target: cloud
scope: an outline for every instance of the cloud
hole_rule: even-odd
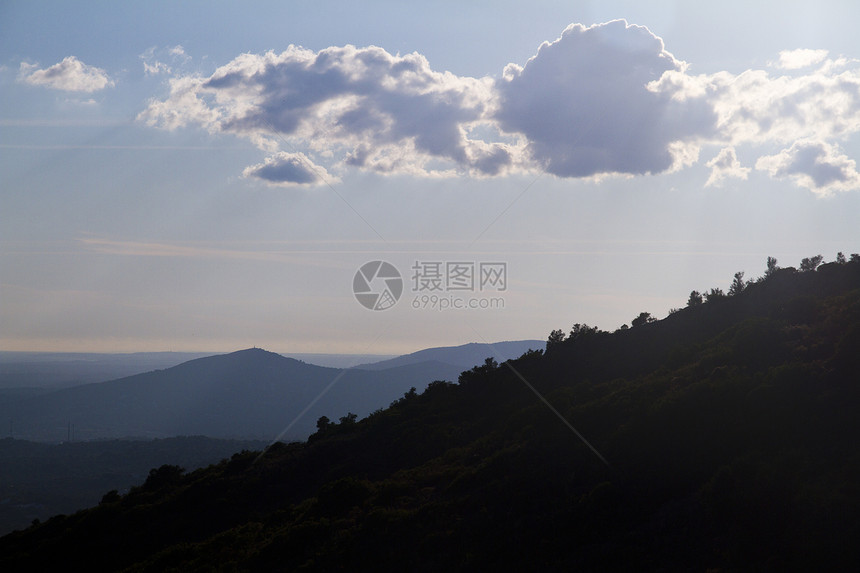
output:
[[[161,257],[207,259],[231,259],[261,261],[271,261],[311,266],[341,268],[340,266],[325,260],[320,254],[336,253],[341,252],[333,249],[302,251],[294,249],[285,249],[279,246],[262,250],[258,248],[225,248],[223,242],[219,241],[213,244],[196,242],[190,243],[178,243],[150,242],[119,240],[102,237],[84,237],[77,240],[88,250],[96,253],[134,257]],[[353,254],[354,251],[341,251]]]
[[[706,136],[713,128],[717,117],[702,98],[675,99],[649,87],[669,71],[683,72],[685,66],[664,49],[662,40],[643,27],[631,26],[620,20],[594,26],[571,25],[553,43],[544,43],[523,68],[509,65],[498,85],[500,104],[495,116],[503,130],[526,135],[530,156],[552,174],[567,177],[583,177],[605,173],[643,174],[667,171],[677,162],[672,152],[672,143]]]
[[[807,188],[821,196],[829,196],[835,191],[845,191],[860,188],[860,174],[856,169],[856,162],[840,152],[838,146],[819,141],[804,140],[795,143],[790,147],[775,155],[760,157],[756,163],[756,168],[767,172],[773,177],[779,179],[790,178],[799,185]]]
[[[105,70],[85,64],[73,56],[68,56],[58,63],[45,69],[40,69],[35,65],[20,63],[20,80],[31,85],[36,85],[59,90],[91,93],[115,85]]]
[[[779,60],[776,66],[782,69],[794,70],[812,66],[820,63],[825,60],[828,54],[828,50],[799,49],[782,51],[779,54]]]
[[[280,152],[269,157],[262,163],[247,167],[243,172],[243,176],[260,179],[271,185],[289,186],[302,185],[313,185],[337,182],[336,178],[329,174],[323,167],[313,164],[303,153],[292,153]]]
[[[492,98],[492,83],[490,79],[479,80],[432,70],[424,57],[415,53],[397,57],[378,47],[333,47],[317,52],[291,46],[284,53],[243,54],[206,77],[185,76],[173,79],[169,98],[152,102],[138,117],[149,124],[170,129],[196,123],[214,132],[230,133],[248,138],[261,148],[274,152],[281,137],[290,139],[312,151],[337,152],[349,165],[389,173],[430,173],[430,161],[443,160],[465,171],[495,174],[510,157],[506,144],[472,140],[466,135],[470,126],[484,121]]]
[[[561,178],[598,178],[610,175],[632,176],[676,171],[698,163],[702,149],[718,152],[706,165],[712,170],[705,185],[718,185],[728,177],[745,178],[750,170],[739,165],[734,149],[741,146],[774,177],[787,178],[785,165],[795,165],[789,179],[814,190],[859,188],[835,146],[860,132],[860,64],[845,58],[832,58],[823,50],[785,50],[771,69],[691,75],[688,65],[667,51],[661,38],[645,28],[619,20],[587,27],[576,23],[567,27],[556,41],[544,42],[524,65],[509,64],[499,77],[472,78],[434,70],[425,57],[417,53],[396,56],[379,47],[329,47],[318,52],[291,45],[282,53],[242,54],[208,75],[179,72],[173,63],[188,61],[182,46],[142,55],[152,73],[171,73],[166,96],[149,102],[137,119],[151,126],[166,129],[194,127],[247,139],[270,156],[262,163],[247,168],[245,175],[275,184],[310,184],[314,179],[307,167],[317,174],[358,170],[423,177],[462,174],[484,178],[540,169]],[[796,142],[817,142],[826,165],[844,167],[842,179],[822,183],[822,163],[789,161],[800,152]],[[786,151],[775,157],[763,153],[782,148]],[[808,180],[799,176],[807,168]]]
[[[860,73],[855,69],[835,73],[827,67],[799,76],[772,76],[763,70],[750,70],[735,76],[724,72],[710,76],[702,76],[697,79],[702,84],[719,117],[718,123],[721,140],[736,145],[747,142],[759,144],[772,142],[789,143],[803,138],[828,139],[844,137],[860,131]]]
[[[716,157],[706,163],[706,166],[711,168],[711,174],[705,185],[706,187],[711,186],[719,186],[726,178],[737,178],[746,180],[751,169],[742,167],[736,155],[734,147],[726,147],[721,150]]]
[[[144,71],[145,75],[150,76],[154,75],[167,74],[171,73],[172,71],[171,67],[165,63],[157,60],[150,60],[144,59],[143,61]]]
[[[703,98],[711,104],[718,118],[714,134],[701,143],[731,147],[747,144],[754,154],[757,149],[777,145],[785,148],[778,155],[761,155],[755,165],[775,178],[790,180],[821,195],[829,195],[834,191],[860,189],[860,183],[854,176],[853,161],[838,151],[838,142],[860,133],[860,70],[855,62],[844,58],[828,59],[826,51],[796,50],[781,53],[781,68],[794,70],[815,65],[814,70],[786,75],[772,75],[768,70],[749,70],[736,75],[725,72],[694,76],[672,70],[667,72],[653,88],[664,93],[674,92],[674,98]],[[720,156],[707,165],[713,169],[707,185],[716,184],[724,177],[738,171],[730,167],[726,172],[728,154]]]
[[[144,68],[144,73],[148,76],[166,74],[173,74],[176,67],[182,67],[186,65],[191,61],[191,57],[187,55],[184,49],[181,45],[171,47],[161,48],[153,46],[144,51],[139,57],[142,61]],[[164,62],[165,59],[170,60],[171,63]]]

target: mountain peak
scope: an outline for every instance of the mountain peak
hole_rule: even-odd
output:
[[[244,356],[263,356],[268,355],[282,357],[281,355],[258,347],[253,347],[245,349],[236,351],[227,354],[227,355]]]

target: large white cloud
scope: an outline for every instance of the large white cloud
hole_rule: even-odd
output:
[[[683,72],[685,66],[664,49],[663,42],[643,27],[629,26],[623,20],[590,27],[570,25],[557,41],[543,44],[536,55],[522,68],[510,64],[498,85],[500,104],[496,116],[503,130],[523,133],[527,138],[530,155],[550,173],[567,177],[582,177],[605,173],[643,174],[669,171],[678,160],[673,153],[673,143],[706,137],[713,129],[717,119],[708,103],[698,98],[675,99],[649,87],[669,71]]]
[[[658,90],[682,99],[688,97],[705,98],[713,107],[718,117],[716,133],[707,143],[732,146],[747,145],[753,149],[783,146],[783,151],[775,155],[760,155],[755,166],[778,179],[787,179],[824,197],[838,191],[860,189],[860,181],[854,175],[853,161],[839,151],[838,142],[844,141],[860,132],[860,70],[855,62],[843,58],[827,59],[827,53],[819,50],[795,50],[781,53],[777,76],[766,70],[748,70],[737,75],[724,72],[707,75],[692,76],[674,71],[667,72],[655,86]],[[746,173],[733,157],[732,164],[726,171],[728,157],[724,155],[708,165],[714,169],[708,184],[718,183],[725,176]]]
[[[805,138],[825,139],[842,138],[860,131],[860,73],[856,70],[839,71],[826,64],[819,69],[798,76],[784,75],[773,77],[765,70],[749,70],[736,76],[724,73],[698,78],[707,85],[708,98],[713,104],[719,116],[720,135],[726,140],[736,144],[747,142],[756,143],[778,142],[788,143]]]
[[[705,185],[715,185],[729,177],[745,178],[751,167],[741,165],[733,149],[742,145],[758,168],[777,178],[785,178],[821,194],[860,187],[838,145],[860,132],[860,67],[856,61],[831,57],[823,50],[782,51],[772,70],[749,70],[742,73],[691,74],[687,65],[667,51],[661,39],[645,28],[617,21],[593,26],[570,25],[556,41],[545,42],[525,65],[508,64],[500,78],[472,78],[436,71],[421,54],[393,55],[378,47],[332,47],[317,52],[293,46],[281,53],[244,54],[206,76],[173,73],[166,98],[151,100],[138,119],[167,130],[190,125],[247,138],[271,156],[245,172],[248,176],[295,184],[301,176],[279,152],[301,153],[305,164],[336,174],[352,169],[420,176],[459,174],[495,176],[523,170],[543,170],[562,178],[658,173],[680,169],[699,161],[700,149],[722,150],[707,163],[712,175]],[[843,175],[827,181],[823,165],[843,166]],[[819,145],[818,161],[803,161],[810,141]],[[771,156],[774,148],[786,151]]]
[[[21,63],[20,68],[20,80],[26,83],[65,91],[92,92],[101,90],[114,84],[105,70],[85,64],[74,56],[68,56],[58,63],[44,69],[39,69],[37,65]]]
[[[197,123],[212,131],[231,133],[247,137],[266,150],[277,149],[279,137],[292,139],[317,152],[340,152],[349,165],[386,172],[428,173],[427,163],[437,158],[469,171],[496,175],[511,160],[507,145],[468,138],[468,127],[484,122],[492,99],[492,82],[433,71],[424,57],[416,53],[397,57],[380,48],[332,47],[317,53],[293,46],[280,54],[242,55],[207,77],[178,76],[171,81],[171,94],[165,101],[153,101],[139,117],[152,125],[171,128]]]

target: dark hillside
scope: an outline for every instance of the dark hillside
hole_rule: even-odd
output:
[[[599,571],[854,571],[860,562],[860,263],[850,262],[801,273],[785,269],[739,293],[675,312],[666,319],[609,334],[591,330],[499,366],[492,360],[461,375],[459,384],[434,383],[359,421],[322,422],[307,444],[277,445],[264,453],[238,453],[231,460],[187,474],[169,465],[152,471],[143,485],[87,511],[60,517],[0,539],[0,566],[5,570],[45,570],[76,565],[87,570],[176,571],[387,570],[409,571],[572,570]],[[608,464],[586,446],[572,428],[586,438]]]

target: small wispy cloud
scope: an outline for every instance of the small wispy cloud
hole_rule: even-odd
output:
[[[228,249],[195,245],[159,242],[126,241],[95,237],[85,237],[77,240],[91,251],[106,254],[130,256],[165,257],[215,258],[262,260],[280,260],[281,253],[268,251]]]
[[[121,240],[92,236],[79,238],[78,242],[91,252],[101,254],[131,257],[159,257],[205,259],[263,261],[293,264],[312,267],[342,268],[342,264],[325,257],[326,254],[337,255],[338,251],[313,250],[301,251],[279,248],[261,248],[245,249],[227,248],[215,245]]]
[[[340,182],[337,178],[328,173],[324,167],[314,164],[302,153],[294,153],[280,152],[269,157],[262,163],[247,167],[243,172],[244,177],[260,179],[270,185],[283,186],[309,186],[324,183],[330,183]]]
[[[820,49],[816,50],[810,49],[797,49],[795,50],[787,50],[779,52],[779,60],[775,65],[779,68],[789,70],[796,70],[816,65],[821,63],[828,57],[828,51]]]
[[[803,140],[795,143],[789,148],[783,150],[777,154],[759,158],[755,168],[768,172],[772,177],[779,179],[792,179],[798,184],[821,196],[828,196],[836,192],[860,188],[860,174],[857,170],[855,161],[842,153],[838,146],[821,141]]]
[[[746,180],[751,169],[742,167],[737,157],[734,147],[727,147],[720,150],[717,156],[706,163],[706,166],[711,168],[711,174],[705,185],[706,187],[711,186],[719,186],[727,179],[733,178]]]
[[[144,75],[151,76],[166,74],[173,74],[177,68],[182,68],[190,62],[191,58],[180,44],[172,47],[160,48],[156,46],[152,46],[139,55],[144,68]]]
[[[74,56],[68,56],[58,63],[47,68],[41,69],[35,64],[21,63],[19,71],[19,80],[30,85],[40,86],[56,90],[91,93],[114,85],[114,81],[109,76],[105,70],[85,64]]]

